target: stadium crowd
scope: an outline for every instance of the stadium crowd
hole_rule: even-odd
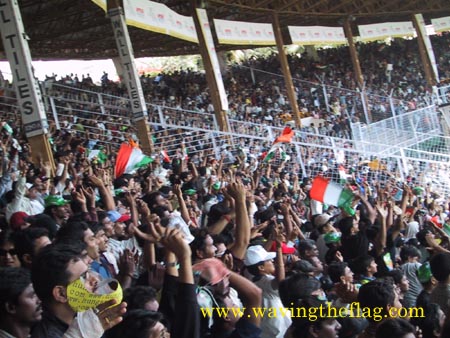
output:
[[[378,337],[449,337],[450,263],[450,200],[418,182],[412,174],[402,183],[390,172],[392,168],[363,166],[357,158],[343,158],[349,165],[343,174],[331,174],[341,169],[331,162],[309,176],[299,175],[299,165],[290,168],[285,161],[264,161],[259,158],[270,146],[269,141],[242,145],[243,151],[236,153],[227,148],[218,156],[210,146],[196,140],[196,152],[186,155],[180,134],[170,135],[180,146],[168,156],[153,156],[153,162],[115,177],[116,152],[90,157],[90,151],[118,136],[120,127],[115,119],[126,119],[126,100],[114,102],[114,121],[100,114],[94,124],[87,96],[65,108],[71,111],[61,130],[52,129],[52,144],[56,166],[54,173],[49,163],[31,161],[32,149],[21,133],[19,120],[3,120],[1,132],[0,201],[2,207],[0,241],[0,337],[190,337]],[[332,127],[322,132],[329,136],[351,137],[345,119],[362,118],[352,107],[350,96],[340,97],[341,88],[355,88],[344,49],[333,55],[326,49],[320,65],[305,58],[290,61],[293,73],[314,81],[316,72],[337,88],[329,99],[337,109],[328,114],[323,105],[315,106],[314,92],[298,87],[299,101],[309,113],[328,119]],[[409,40],[382,49],[376,45],[361,46],[360,55],[372,55],[379,64],[367,57],[367,69],[378,75],[368,76],[372,93],[386,95],[392,88],[406,103],[404,110],[422,105],[428,95],[415,58],[409,55],[402,59],[395,53],[409,49]],[[224,79],[229,89],[232,116],[260,126],[264,124],[285,125],[280,115],[288,105],[281,82],[262,78],[252,90],[247,68],[237,68]],[[174,107],[212,111],[203,75],[187,72],[143,79],[147,101],[162,100]],[[340,184],[351,192],[350,208],[341,208],[310,198],[315,186],[316,175],[341,177]],[[394,309],[422,309],[424,316],[402,316],[407,318],[391,318]],[[441,74],[449,75],[449,55],[436,48]],[[79,81],[69,76],[62,80],[66,85],[96,88],[88,76]],[[108,81],[105,76],[102,91],[124,96],[123,88]],[[333,316],[328,312],[315,318],[310,315],[320,307],[332,308],[346,316]],[[252,61],[252,67],[274,70],[274,59]],[[324,155],[305,148],[307,162]],[[395,70],[387,77],[383,63],[391,60]],[[174,111],[168,110],[168,119],[179,120]],[[133,130],[128,127],[122,139],[126,141]],[[298,316],[298,309],[302,309],[311,316]],[[227,314],[213,309],[231,309]],[[184,124],[195,124],[186,117]]]
[[[328,123],[328,132],[334,136],[344,137],[351,135],[342,122],[340,128],[335,126],[345,119],[365,121],[358,87],[354,79],[354,73],[347,47],[317,50],[315,55],[309,55],[305,52],[299,56],[289,54],[288,59],[293,78],[299,108],[304,115],[321,117]],[[393,97],[397,114],[429,105],[432,100],[431,94],[426,82],[417,48],[417,40],[394,39],[389,46],[378,43],[358,44],[358,51],[362,71],[366,84],[365,90],[369,98],[369,107],[375,120],[392,117],[389,96]],[[270,57],[253,57],[228,69],[223,76],[230,106],[229,118],[258,124],[267,123],[276,126],[282,126],[286,120],[282,115],[291,111],[276,52]],[[200,112],[213,112],[209,91],[204,74],[187,69],[168,73],[161,73],[156,76],[142,75],[141,80],[146,102],[163,103],[167,107],[174,107],[185,110],[194,110]],[[111,94],[120,98],[126,96],[126,88],[119,84],[108,80],[107,74],[96,84],[88,75],[79,79],[77,75],[69,74],[56,81],[56,76],[48,77],[50,81]],[[433,36],[432,41],[441,83],[447,83],[450,78],[450,56],[448,50],[450,34],[444,33],[440,36]],[[327,100],[325,100],[321,85],[327,86]],[[116,102],[115,107],[123,106],[125,102]]]

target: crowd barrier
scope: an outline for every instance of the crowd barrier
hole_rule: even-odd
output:
[[[323,174],[339,182],[349,177],[385,181],[392,178],[400,182],[413,178],[418,184],[431,186],[434,191],[443,196],[450,196],[449,172],[450,158],[449,151],[450,139],[442,134],[442,126],[445,122],[433,105],[425,108],[393,117],[368,125],[359,122],[352,125],[353,139],[338,138],[318,133],[316,128],[312,127],[296,130],[292,143],[285,145],[283,152],[277,153],[270,163],[275,167],[282,166],[286,171],[308,177]],[[220,132],[214,114],[192,110],[185,110],[163,102],[159,104],[148,103],[149,119],[154,146],[154,156],[158,156],[162,150],[171,156],[179,156],[184,151],[194,160],[198,161],[202,155],[213,153],[217,158],[226,153],[230,160],[238,157],[251,159],[249,166],[264,163],[260,154],[269,149],[273,141],[282,131],[282,127],[275,127],[267,123],[255,123],[229,118],[230,132]],[[134,132],[133,124],[129,117],[129,104],[127,98],[79,89],[54,83],[46,86],[43,97],[49,113],[48,118],[54,129],[71,129],[90,138],[98,139],[98,144],[105,144],[112,152]],[[14,97],[5,95],[1,98],[0,110],[12,116],[19,116]],[[84,128],[76,128],[76,124],[82,124]]]

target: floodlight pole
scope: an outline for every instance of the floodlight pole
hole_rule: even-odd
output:
[[[32,161],[38,165],[41,160],[50,164],[53,174],[54,172],[55,164],[50,144],[48,138],[48,124],[44,104],[38,82],[33,73],[31,56],[28,43],[28,37],[25,32],[18,2],[13,0],[4,0],[0,2],[0,30],[5,53],[9,62],[11,70],[19,108],[21,113],[22,124],[32,152]]]
[[[143,152],[149,155],[153,152],[153,146],[150,135],[150,131],[148,123],[148,112],[139,76],[136,68],[132,46],[123,11],[119,0],[107,0],[108,16],[111,22],[123,71],[123,79],[127,86],[132,112],[132,120],[137,130],[137,135]]]
[[[284,77],[288,98],[290,102],[293,115],[296,125],[299,129],[302,126],[300,113],[298,107],[297,98],[294,87],[290,70],[286,54],[284,49],[284,45],[282,36],[280,26],[278,15],[276,12],[273,12],[273,24],[272,24],[277,47],[278,51],[278,57],[281,65],[281,69]]]
[[[364,104],[367,109],[367,115],[366,119],[368,119],[367,124],[370,124],[372,121],[372,117],[368,101],[367,95],[365,91],[365,87],[364,78],[361,69],[358,54],[355,46],[353,34],[351,27],[351,18],[349,17],[344,20],[344,29],[345,33],[348,43],[350,55],[352,62],[355,76],[355,80],[359,88],[362,93],[362,100],[364,100]]]

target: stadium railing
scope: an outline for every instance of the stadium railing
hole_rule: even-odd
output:
[[[370,137],[356,137],[352,140],[333,137],[316,133],[310,129],[296,130],[292,143],[284,145],[284,152],[278,152],[270,162],[273,167],[284,165],[284,170],[304,176],[312,177],[321,174],[338,181],[351,177],[383,181],[391,179],[400,182],[412,177],[417,184],[424,185],[429,184],[435,192],[445,196],[450,196],[449,171],[450,155],[450,139],[442,134],[440,127],[443,124],[435,107],[431,106],[420,110],[375,123],[371,126],[359,125],[367,132],[361,131],[359,135],[367,133]],[[249,165],[265,163],[261,156],[264,150],[268,150],[274,140],[282,131],[282,127],[273,127],[268,124],[260,124],[230,119],[231,132],[222,132],[218,131],[214,115],[196,111],[184,110],[163,104],[148,104],[149,118],[154,146],[153,156],[160,156],[160,151],[165,151],[172,157],[181,155],[182,143],[189,157],[195,158],[204,153],[212,153],[218,158],[231,145],[234,157],[242,156],[252,158]],[[88,133],[87,137],[94,135],[102,136],[101,144],[107,144],[112,152],[135,132],[128,114],[128,102],[126,98],[52,84],[52,88],[47,88],[44,97],[49,114],[48,119],[54,122],[55,128],[65,130],[69,129],[80,134]],[[0,102],[0,111],[17,116],[19,110],[12,96],[4,96]],[[83,129],[75,127],[83,119]],[[409,131],[413,137],[407,138],[404,134]]]

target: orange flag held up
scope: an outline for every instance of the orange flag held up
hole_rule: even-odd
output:
[[[285,127],[282,133],[279,137],[275,139],[274,144],[277,143],[290,143],[294,135],[294,131],[289,127]]]

